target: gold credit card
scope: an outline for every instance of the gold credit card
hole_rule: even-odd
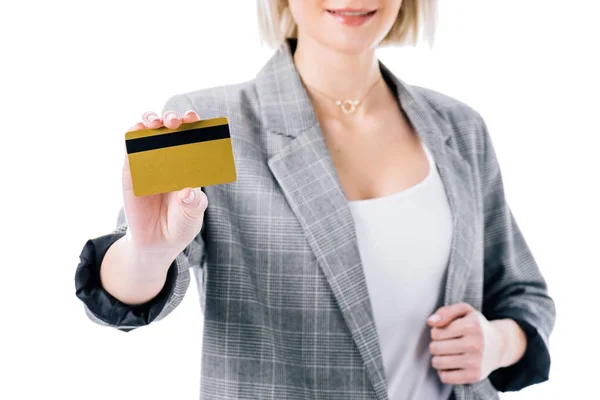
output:
[[[216,118],[181,125],[178,129],[170,129],[165,127],[127,132],[125,136],[126,148],[130,166],[134,195],[141,196],[175,191],[190,187],[202,187],[233,182],[237,179],[228,122],[227,118]]]

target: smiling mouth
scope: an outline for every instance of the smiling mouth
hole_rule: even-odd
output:
[[[327,12],[338,22],[344,25],[353,27],[357,27],[361,26],[369,21],[375,14],[377,10],[361,9],[342,9],[332,10],[328,9]]]
[[[330,14],[338,16],[361,17],[366,17],[375,14],[376,10],[331,10],[327,10]]]

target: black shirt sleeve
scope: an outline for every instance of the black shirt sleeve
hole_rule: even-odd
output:
[[[139,327],[150,324],[160,313],[166,304],[177,280],[177,267],[174,261],[168,272],[165,285],[157,296],[144,304],[133,306],[122,303],[105,290],[102,286],[100,278],[100,267],[103,259],[109,247],[125,234],[123,233],[113,233],[103,236],[88,240],[80,255],[80,261],[76,270],[75,279],[76,295],[98,319],[120,330],[127,332]]]
[[[527,347],[523,356],[518,362],[508,367],[498,369],[490,374],[489,378],[491,383],[498,391],[503,392],[517,391],[528,386],[544,382],[548,380],[551,363],[548,347],[542,338],[538,333],[537,329],[523,318],[517,309],[503,311],[502,315],[496,315],[494,319],[501,319],[508,318],[514,320],[524,332],[527,339]]]

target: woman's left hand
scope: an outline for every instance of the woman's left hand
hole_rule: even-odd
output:
[[[474,383],[485,378],[493,371],[505,365],[506,340],[505,324],[499,325],[489,321],[478,311],[465,302],[441,308],[427,320],[431,330],[431,336],[430,351],[432,355],[432,365],[437,370],[442,382],[453,385]]]

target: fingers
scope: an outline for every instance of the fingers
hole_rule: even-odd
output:
[[[482,364],[484,345],[483,332],[477,311],[467,303],[460,303],[439,308],[434,315],[428,319],[428,324],[432,326],[431,333],[432,342],[430,343],[429,350],[432,355],[432,366],[437,370],[441,381],[446,384],[456,385],[461,384],[472,384],[482,379]]]
[[[460,354],[456,355],[445,355],[432,357],[431,363],[434,369],[436,369],[442,382],[448,384],[472,384],[482,379],[484,375],[481,368],[480,356],[471,354]]]
[[[134,126],[129,129],[129,131],[135,131],[144,129],[147,127],[141,122],[139,122],[134,125]]]
[[[198,122],[200,119],[199,115],[194,111],[193,110],[189,110],[184,114],[182,118],[184,123]]]
[[[182,124],[182,120],[179,116],[176,111],[169,110],[164,113],[162,117],[162,121],[163,121],[165,127],[172,129],[177,129]]]
[[[164,126],[170,129],[177,129],[184,123],[188,123],[200,121],[200,117],[195,111],[191,110],[187,111],[181,118],[176,111],[168,110],[163,113],[161,118],[155,112],[149,111],[145,112],[142,116],[142,121],[137,123],[129,129],[130,132],[145,129],[156,129]],[[206,196],[198,188],[198,192],[190,194],[191,189],[185,189],[177,196],[184,196],[179,199],[183,201],[185,197],[189,203],[183,203],[191,207],[197,206],[206,208]],[[125,151],[125,158],[123,168],[123,189],[132,190],[132,185],[130,172],[129,161],[127,151]],[[194,199],[186,197],[195,195]]]
[[[459,303],[451,305],[442,307],[435,312],[427,321],[429,326],[434,327],[441,328],[446,326],[456,319],[464,316],[470,312],[474,310],[472,306],[467,303]]]
[[[429,348],[431,355],[454,355],[466,353],[478,354],[482,352],[483,348],[482,340],[476,337],[470,337],[468,338],[454,339],[439,341],[431,341]]]
[[[477,382],[482,379],[480,373],[478,369],[460,369],[456,370],[446,370],[438,372],[440,379],[443,383],[451,385],[456,385],[471,384]]]
[[[176,129],[180,127],[182,123],[188,123],[200,121],[200,117],[195,111],[191,110],[187,111],[183,116],[179,116],[177,112],[172,110],[168,110],[163,113],[162,117],[159,117],[156,113],[149,111],[142,115],[142,121],[137,123],[137,124],[129,130],[132,131],[143,129],[156,129],[162,126],[164,126],[170,129]]]
[[[470,361],[475,359],[474,358],[464,354],[458,355],[433,356],[431,361],[433,368],[439,371],[444,370],[462,369],[472,366],[469,364],[473,364],[472,367],[477,367],[476,363]]]
[[[145,126],[146,128],[151,129],[156,129],[162,126],[163,122],[161,118],[154,112],[150,111],[146,112],[142,115],[142,122]]]
[[[481,331],[481,328],[478,320],[472,312],[466,316],[455,320],[443,328],[437,328],[435,327],[431,329],[431,339],[436,340],[445,340],[463,337],[464,336],[477,333]]]

